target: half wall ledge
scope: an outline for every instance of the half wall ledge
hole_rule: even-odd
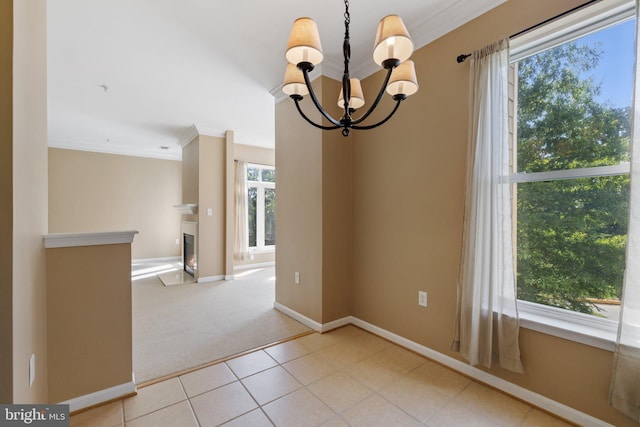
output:
[[[98,232],[90,233],[57,233],[44,235],[44,242],[45,248],[53,248],[72,247],[85,246],[104,245],[117,244],[132,243],[135,235],[139,232],[134,230],[132,231]]]

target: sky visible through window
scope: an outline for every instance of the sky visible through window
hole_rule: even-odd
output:
[[[632,98],[632,90],[634,54],[634,42],[635,18],[621,23],[581,38],[577,40],[578,45],[587,45],[591,46],[598,45],[603,52],[598,67],[591,71],[590,76],[594,78],[595,82],[601,84],[601,94],[598,100],[602,102],[606,102],[616,107],[630,107]]]

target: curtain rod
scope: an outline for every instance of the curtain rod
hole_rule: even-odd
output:
[[[601,0],[590,0],[580,5],[575,7],[562,13],[541,22],[509,36],[509,39],[512,39],[523,34],[538,28],[550,22],[563,17]],[[472,54],[461,54],[456,57],[456,62],[460,63],[464,62],[468,57],[472,56]]]

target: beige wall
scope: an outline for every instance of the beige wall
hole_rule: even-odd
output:
[[[419,74],[420,91],[404,103],[395,117],[386,125],[372,132],[357,134],[353,146],[353,218],[353,279],[352,312],[354,316],[448,355],[457,358],[449,349],[453,334],[464,193],[465,162],[467,141],[468,63],[456,64],[455,56],[470,52],[578,5],[583,1],[543,1],[511,0],[416,52],[413,57]],[[523,329],[520,342],[525,375],[514,375],[498,369],[490,370],[493,374],[616,425],[636,425],[606,404],[612,364],[611,352]],[[382,77],[380,73],[363,81],[366,98],[372,99]],[[426,290],[429,295],[429,308],[417,306],[417,290]]]
[[[225,182],[226,171],[225,138],[199,135],[198,175],[199,183],[198,218],[199,231],[198,274],[202,278],[225,275],[225,237],[226,233],[225,224],[226,213]],[[207,215],[207,209],[212,209],[212,216]]]
[[[0,402],[12,402],[13,392],[13,369],[12,318],[13,252],[13,106],[13,0],[1,0],[0,5]]]
[[[183,203],[198,203],[198,214],[182,216],[184,220],[195,221],[199,223],[198,240],[198,275],[200,279],[223,276],[227,277],[233,274],[233,190],[234,168],[233,161],[236,155],[245,160],[258,162],[263,160],[273,165],[273,150],[235,144],[232,130],[223,137],[199,135],[183,148],[183,194],[188,194]],[[208,216],[208,209],[212,210],[212,215]],[[273,256],[266,258],[273,260]]]
[[[275,139],[277,174],[276,228],[277,232],[276,271],[276,301],[281,304],[304,315],[317,322],[322,322],[322,149],[322,132],[310,126],[300,118],[292,102],[286,100],[276,105],[276,130]],[[323,79],[318,79],[314,83],[320,97]],[[316,121],[320,121],[320,113],[309,112],[309,116]],[[300,272],[300,284],[295,285],[294,276],[295,271]],[[305,111],[312,111],[313,106],[305,99]]]
[[[322,153],[322,277],[323,284],[322,291],[322,322],[326,323],[350,315],[349,296],[352,279],[352,202],[352,169],[353,137],[345,138],[338,129],[330,132],[323,132]],[[332,117],[339,119],[343,113],[334,102],[340,91],[341,83],[324,77],[322,88],[323,98]],[[330,124],[325,120],[324,125]]]
[[[238,160],[252,163],[275,166],[275,150],[271,149],[258,147],[239,144],[235,144],[233,148],[234,152],[234,160]]]
[[[181,204],[187,204],[198,203],[199,182],[198,178],[199,170],[199,164],[198,160],[199,150],[199,142],[197,136],[196,138],[183,147],[182,154],[182,199]],[[191,220],[197,220],[194,218],[190,219]]]
[[[13,266],[13,401],[17,403],[46,402],[47,398],[47,382],[45,260],[43,236],[47,231],[47,113],[46,88],[46,0],[41,0],[27,1],[14,1],[13,124]],[[29,386],[29,360],[32,354],[36,355],[36,377],[33,385]]]
[[[339,132],[322,132],[303,121],[291,101],[286,100],[276,105],[276,157],[278,188],[276,215],[277,243],[276,264],[276,301],[320,323],[326,323],[349,315],[349,291],[351,279],[351,205],[352,189],[351,184],[352,140],[344,139]],[[314,81],[314,86],[319,99],[329,100],[324,105],[334,105],[340,88],[338,83],[325,77]],[[303,108],[316,123],[320,122],[320,115],[306,99]],[[329,107],[333,117],[341,117],[337,107]],[[295,284],[293,274],[300,271],[300,284]]]
[[[182,203],[181,188],[182,166],[180,161],[165,160],[61,149],[49,148],[49,232],[54,233],[138,230],[139,234],[132,245],[132,258],[143,259],[176,256],[180,256],[180,244],[176,244],[176,239],[181,239],[180,223],[181,219],[180,213],[173,206]]]
[[[131,244],[119,244],[46,249],[48,350],[49,360],[48,374],[49,402],[60,402],[131,382],[132,378],[132,321],[131,290]]]

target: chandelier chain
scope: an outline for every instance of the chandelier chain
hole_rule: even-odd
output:
[[[345,24],[350,24],[350,18],[349,5],[349,1],[347,0],[345,0],[345,11],[344,16],[345,20]]]
[[[344,114],[341,120],[344,122],[343,135],[348,137],[349,131],[349,127],[352,121],[350,105],[351,91],[349,64],[351,53],[349,28],[350,20],[349,5],[349,1],[345,0],[345,15],[344,13],[345,21],[344,23],[345,27],[345,33],[343,45],[344,67],[342,82],[342,89],[344,106]]]

